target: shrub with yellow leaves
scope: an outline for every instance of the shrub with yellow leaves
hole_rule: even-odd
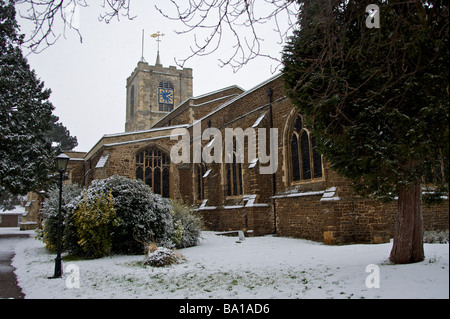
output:
[[[118,221],[116,215],[116,211],[114,207],[114,201],[111,191],[109,194],[99,193],[89,196],[85,192],[83,199],[78,205],[74,213],[74,219],[78,237],[79,239],[78,243],[87,257],[94,258],[100,258],[110,253],[112,246],[112,232]]]

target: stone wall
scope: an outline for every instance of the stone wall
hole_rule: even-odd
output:
[[[208,164],[206,169],[212,169],[211,173],[205,180],[205,197],[207,204],[203,209],[200,205],[199,211],[202,215],[208,228],[221,231],[242,229],[248,227],[259,234],[272,232],[275,226],[278,234],[324,242],[329,244],[364,243],[375,243],[388,242],[393,235],[397,210],[397,203],[384,203],[359,197],[354,192],[349,181],[330,169],[330,165],[323,159],[323,177],[300,182],[292,182],[290,167],[289,139],[292,122],[296,117],[298,112],[284,95],[281,77],[276,77],[251,90],[204,118],[202,125],[209,121],[221,131],[223,138],[225,128],[240,128],[245,129],[254,126],[260,117],[265,115],[255,128],[269,128],[270,120],[268,91],[270,87],[273,92],[272,102],[273,126],[278,128],[278,168],[275,175],[260,175],[261,163],[251,169],[247,157],[242,165],[243,191],[241,196],[227,196],[227,187],[224,164]],[[425,229],[437,229],[448,228],[448,199],[443,204],[424,208],[424,219]],[[243,198],[250,195],[256,195],[258,204],[268,204],[267,208],[246,208]],[[191,198],[191,203],[199,205],[199,201],[195,201],[195,190],[192,195],[185,198]],[[245,155],[248,155],[248,141],[245,145]],[[202,141],[203,147],[209,141]],[[242,208],[232,208],[235,204]],[[275,190],[272,182],[275,177]],[[194,185],[197,182],[193,176]]]
[[[270,234],[273,232],[273,217],[271,207],[251,207],[247,208],[244,206],[240,207],[226,206],[211,209],[199,209],[195,211],[203,218],[205,228],[208,230],[221,231],[228,231],[243,230],[249,234],[256,236]]]

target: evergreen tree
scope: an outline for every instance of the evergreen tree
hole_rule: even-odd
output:
[[[284,50],[284,76],[288,95],[303,114],[307,115],[319,148],[334,170],[353,181],[355,190],[364,196],[387,200],[398,198],[398,214],[393,246],[390,258],[393,263],[408,263],[424,260],[423,242],[422,186],[434,184],[434,199],[448,191],[449,111],[448,63],[449,59],[448,40],[448,1],[379,1],[380,28],[369,28],[366,24],[367,17],[366,8],[374,0],[364,1],[315,0],[311,1],[300,1],[302,9],[299,15],[299,27]]]
[[[44,83],[40,81],[23,56],[20,48],[23,38],[18,32],[19,28],[15,18],[14,1],[0,0],[0,192],[6,190],[14,194],[23,194],[30,190],[38,189],[48,178],[48,172],[52,167],[53,156],[51,142],[48,138],[48,133],[51,128],[51,118],[53,107],[49,100],[50,90],[44,88]]]
[[[78,145],[77,138],[70,135],[70,131],[60,122],[58,117],[52,114],[51,119],[51,129],[48,136],[51,141],[58,144],[61,151],[69,151],[74,149]]]
[[[6,191],[4,191],[0,193],[0,210],[12,210],[17,206],[22,204],[24,199],[22,196],[14,195],[13,195]]]

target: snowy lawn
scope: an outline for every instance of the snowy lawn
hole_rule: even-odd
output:
[[[247,238],[239,244],[237,237],[218,236],[211,232],[204,232],[200,246],[179,250],[186,258],[186,262],[164,268],[156,268],[141,265],[145,256],[112,256],[94,260],[64,260],[63,266],[66,271],[72,263],[79,269],[80,288],[66,288],[66,279],[73,274],[68,271],[59,279],[47,279],[53,275],[55,254],[48,253],[42,243],[32,238],[22,240],[16,247],[16,255],[13,261],[19,284],[27,298],[232,298],[381,298],[449,298],[449,244],[425,244],[426,261],[420,263],[405,265],[390,265],[388,259],[392,244],[329,246],[305,240],[269,236],[263,237]],[[371,264],[379,266],[380,288],[366,288],[366,278],[376,272],[366,272],[366,267]]]

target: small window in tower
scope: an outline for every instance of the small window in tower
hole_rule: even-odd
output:
[[[158,90],[159,111],[166,112],[170,112],[173,110],[174,106],[174,88],[171,82],[160,82]]]
[[[134,84],[131,88],[130,93],[130,116],[133,116],[134,114],[135,95],[135,89]]]

